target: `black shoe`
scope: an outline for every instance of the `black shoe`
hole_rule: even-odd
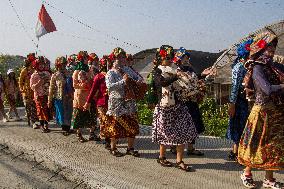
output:
[[[233,153],[232,150],[228,156],[229,160],[233,161],[237,161],[238,157],[237,158],[237,153]]]

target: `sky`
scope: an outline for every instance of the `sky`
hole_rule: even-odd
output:
[[[284,0],[46,0],[44,4],[49,14],[57,27],[57,31],[45,35],[39,39],[39,55],[44,55],[53,62],[57,56],[68,55],[75,53],[81,50],[87,50],[89,53],[94,52],[100,56],[111,53],[112,49],[119,46],[125,49],[127,53],[135,53],[150,48],[157,48],[163,44],[167,44],[177,48],[182,46],[187,49],[204,51],[209,52],[218,52],[227,48],[248,34],[268,24],[274,23],[284,19]],[[4,54],[19,55],[24,56],[30,52],[35,52],[37,40],[35,36],[35,27],[42,0],[0,0],[0,53]],[[10,4],[11,2],[19,16],[19,19]]]

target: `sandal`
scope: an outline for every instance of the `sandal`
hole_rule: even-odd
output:
[[[62,134],[65,136],[70,136],[68,135],[72,134],[67,131],[63,131]]]
[[[95,133],[94,132],[90,132],[89,139],[89,141],[94,141],[95,139]]]
[[[50,131],[48,128],[48,126],[43,126],[42,129],[42,133],[49,133]]]
[[[81,133],[77,133],[77,137],[80,143],[82,143],[86,142],[86,140],[82,135]]]
[[[189,150],[188,148],[187,153],[188,157],[190,155],[203,156],[204,156],[204,153],[200,151],[195,149],[194,147],[193,149]]]
[[[131,155],[135,157],[139,157],[140,156],[139,152],[134,150],[134,148],[130,148],[129,150],[127,147],[126,155]]]
[[[188,172],[192,171],[191,167],[187,165],[185,165],[183,161],[179,161],[181,162],[177,162],[175,166],[175,167],[184,171]],[[183,164],[185,166],[180,166]]]
[[[245,172],[244,172],[240,175],[242,176],[240,176],[244,186],[248,188],[256,188],[256,183],[255,185],[254,181],[252,177],[252,174],[246,175],[245,176]]]
[[[117,157],[121,157],[124,155],[122,153],[117,150],[117,148],[113,149],[110,149],[110,153],[114,156]]]
[[[284,184],[279,182],[276,182],[276,180],[274,177],[272,180],[266,179],[263,180],[263,187],[267,188],[278,189],[284,189]]]
[[[173,165],[171,162],[167,161],[166,157],[160,157],[157,159],[157,163],[161,164],[161,166],[166,167],[172,167]]]

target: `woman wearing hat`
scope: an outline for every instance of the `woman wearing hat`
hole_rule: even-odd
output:
[[[282,73],[276,70],[273,63],[273,58],[278,41],[277,36],[270,32],[263,32],[254,37],[253,42],[250,46],[250,60],[246,62],[245,67],[247,67],[249,77],[246,77],[245,82],[246,90],[249,82],[255,98],[255,103],[253,106],[249,116],[242,136],[240,140],[238,151],[238,162],[246,167],[241,175],[241,178],[244,185],[249,188],[255,188],[256,186],[253,180],[251,170],[254,168],[261,169],[266,171],[265,177],[263,181],[263,186],[267,188],[279,189],[283,189],[284,187],[283,183],[276,182],[276,180],[273,176],[273,170],[284,170],[284,102],[283,94],[284,90],[283,77],[283,71]]]
[[[72,77],[73,79],[73,86],[75,90],[74,94],[73,105],[73,111],[71,125],[72,125],[72,129],[76,130],[78,139],[80,143],[86,142],[86,140],[82,135],[82,128],[90,128],[90,135],[94,132],[94,128],[92,124],[89,111],[84,109],[84,106],[90,90],[92,82],[92,78],[88,75],[89,70],[88,63],[88,57],[89,57],[86,51],[80,51],[78,54],[77,58],[78,62]]]
[[[9,103],[10,107],[9,111],[7,113],[8,118],[10,118],[11,120],[12,116],[11,113],[14,112],[16,116],[16,121],[19,121],[20,119],[20,118],[17,111],[16,107],[17,97],[19,93],[19,91],[18,82],[17,82],[15,73],[12,68],[7,71],[7,76],[8,76],[5,82],[5,90],[7,99]]]
[[[49,89],[48,106],[49,108],[53,107],[52,104],[54,103],[56,122],[61,128],[62,126],[63,134],[65,136],[69,134],[70,127],[71,123],[71,118],[69,117],[65,117],[68,113],[66,112],[72,112],[72,108],[70,108],[70,102],[72,105],[72,101],[69,99],[73,96],[69,96],[66,89],[67,85],[66,69],[67,61],[65,57],[58,57],[55,61],[55,65],[56,71],[51,77]]]
[[[28,124],[30,124],[31,123],[33,128],[37,130],[38,126],[36,123],[38,120],[36,109],[36,106],[34,100],[34,93],[30,86],[30,80],[32,73],[33,75],[34,70],[32,67],[32,63],[36,58],[34,53],[30,53],[31,54],[28,54],[26,60],[25,58],[25,63],[24,67],[21,71],[19,79],[19,87],[22,94],[28,119]]]
[[[160,153],[157,162],[163,166],[167,167],[171,167],[173,164],[166,159],[165,154],[166,150],[166,146],[177,146],[176,167],[182,170],[190,172],[191,168],[183,162],[183,158],[184,148],[185,144],[190,143],[197,137],[197,132],[195,127],[191,116],[186,106],[177,99],[175,95],[175,90],[173,87],[173,83],[178,80],[178,74],[176,66],[171,64],[174,57],[174,52],[172,47],[167,45],[163,45],[158,49],[156,54],[156,58],[158,65],[154,71],[154,75],[155,87],[159,92],[157,93],[159,100],[155,108],[153,117],[152,140],[160,145]]]
[[[205,129],[199,108],[198,102],[198,98],[200,98],[204,96],[203,92],[200,87],[198,77],[189,61],[190,59],[190,55],[185,48],[181,47],[180,48],[175,54],[173,61],[178,67],[178,71],[185,75],[189,80],[189,81],[186,85],[191,94],[190,98],[185,98],[183,101],[187,107],[192,118],[198,134],[201,134]],[[204,155],[204,153],[194,148],[195,140],[188,144],[187,153],[187,155],[191,155],[202,156]],[[174,154],[176,151],[175,147],[172,147],[171,150]],[[181,93],[186,93],[186,90],[182,89]]]
[[[30,84],[31,89],[34,91],[34,98],[36,106],[38,119],[39,119],[41,128],[42,128],[42,132],[45,133],[50,132],[48,123],[50,119],[51,115],[50,114],[50,110],[48,106],[48,98],[49,90],[50,78],[50,74],[46,69],[46,64],[45,59],[43,56],[39,56],[36,60],[33,61],[33,67],[36,71],[31,75]]]
[[[107,72],[106,77],[106,83],[109,95],[108,104],[108,108],[107,115],[112,116],[114,120],[104,131],[105,136],[111,139],[111,154],[118,157],[123,155],[116,148],[117,139],[122,138],[128,138],[128,146],[126,154],[128,155],[132,155],[136,157],[140,155],[137,151],[134,150],[134,142],[135,138],[139,133],[139,126],[137,117],[136,113],[137,111],[135,102],[130,102],[125,99],[125,84],[129,81],[130,77],[123,69],[126,61],[126,52],[122,49],[118,47],[114,49],[110,56],[110,60],[113,64],[112,68]]]

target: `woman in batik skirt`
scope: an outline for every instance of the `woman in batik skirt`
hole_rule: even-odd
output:
[[[14,121],[19,121],[20,119],[20,118],[17,111],[16,106],[18,96],[19,92],[18,82],[17,82],[15,73],[12,68],[7,71],[7,78],[5,82],[5,90],[7,99],[10,107],[8,112],[7,113],[8,118],[11,119],[12,117],[12,112],[14,112],[16,117],[16,120]]]
[[[34,93],[30,86],[30,80],[32,73],[33,75],[34,70],[32,66],[32,63],[36,58],[34,53],[30,53],[25,60],[25,64],[24,67],[21,71],[19,79],[19,87],[22,94],[23,100],[24,102],[29,125],[31,124],[34,129],[35,129],[39,128],[37,124],[36,123],[38,120],[35,102],[34,99]]]
[[[192,118],[198,134],[201,134],[205,129],[202,119],[201,113],[199,109],[198,101],[204,96],[203,91],[199,85],[200,81],[199,83],[198,77],[189,61],[190,59],[190,55],[185,48],[181,47],[180,48],[175,54],[174,60],[173,61],[178,67],[179,71],[184,73],[190,77],[191,83],[191,84],[187,86],[190,87],[193,94],[191,98],[183,101],[187,107]],[[204,153],[194,148],[195,142],[195,140],[191,142],[193,143],[189,143],[187,149],[187,156],[191,155],[202,156],[204,155]],[[177,147],[173,146],[171,148],[171,152],[175,154],[176,152],[176,148]]]
[[[117,139],[122,138],[128,138],[128,146],[126,154],[131,155],[138,157],[139,155],[138,151],[134,151],[134,142],[135,138],[139,133],[139,126],[137,117],[136,113],[137,111],[135,101],[134,103],[130,103],[125,100],[125,85],[130,77],[123,69],[126,59],[126,52],[122,49],[118,47],[114,49],[110,56],[111,61],[113,61],[113,65],[111,69],[107,72],[106,77],[106,83],[109,95],[107,116],[111,116],[112,119],[104,130],[105,137],[111,138],[111,148],[110,153],[115,156],[118,157],[122,156],[122,153],[118,151],[116,147]]]
[[[74,94],[73,105],[73,111],[72,120],[71,124],[73,129],[76,130],[79,142],[85,142],[86,140],[82,135],[82,128],[90,128],[90,133],[94,133],[94,128],[92,128],[92,125],[89,111],[84,109],[83,105],[84,106],[90,90],[92,81],[88,73],[89,73],[88,60],[88,55],[86,51],[80,51],[77,58],[78,62],[72,77],[73,79],[73,86],[75,90]]]
[[[66,118],[66,111],[72,111],[72,108],[70,108],[70,97],[67,92],[66,90],[67,80],[66,73],[66,69],[67,61],[65,57],[58,57],[55,61],[55,65],[56,71],[51,77],[49,91],[48,104],[49,108],[54,107],[55,109],[55,116],[57,125],[61,127],[63,131],[63,135],[67,136],[69,134],[70,128],[70,124],[71,118],[67,119]]]
[[[254,40],[250,39],[238,45],[237,52],[238,56],[234,62],[232,66],[232,82],[230,98],[229,99],[230,103],[228,111],[229,117],[230,115],[228,130],[227,128],[226,138],[234,142],[233,149],[228,156],[230,160],[237,161],[238,148],[239,142],[249,114],[249,108],[248,104],[242,83],[244,78],[247,71],[244,66],[244,64],[247,60],[249,55],[250,45]]]
[[[104,134],[104,130],[109,122],[106,121],[110,120],[106,114],[108,106],[108,96],[105,78],[107,70],[108,63],[108,56],[102,56],[104,57],[100,59],[99,64],[99,69],[100,73],[99,73],[94,77],[91,89],[87,98],[86,104],[84,106],[85,110],[95,111],[90,109],[91,107],[91,102],[94,101],[96,102],[96,107],[100,124],[100,138],[105,137],[105,147],[106,149],[110,149],[110,138],[106,138]]]
[[[159,101],[155,108],[153,118],[152,141],[160,145],[160,153],[157,162],[163,166],[170,167],[174,165],[166,159],[165,154],[166,150],[166,146],[170,146],[174,145],[177,146],[177,154],[175,167],[176,167],[185,171],[189,171],[192,169],[183,162],[183,158],[184,148],[185,144],[190,143],[197,137],[197,132],[195,127],[191,116],[187,108],[184,104],[179,102],[175,97],[175,91],[172,85],[174,81],[178,80],[177,70],[175,65],[172,65],[172,61],[174,57],[174,52],[172,47],[167,45],[163,45],[157,50],[156,57],[156,61],[160,65],[153,70],[155,85],[156,90],[161,91],[158,95]]]
[[[35,71],[31,76],[30,82],[30,86],[34,93],[34,99],[36,106],[37,111],[37,115],[39,120],[42,131],[44,133],[50,132],[48,123],[51,117],[50,112],[48,105],[49,83],[50,85],[50,74],[46,69],[46,65],[45,58],[41,56],[40,56],[35,60],[33,62],[33,67]]]
[[[270,32],[263,32],[254,37],[253,42],[250,46],[250,59],[245,63],[245,67],[248,68],[248,78],[246,75],[244,82],[246,89],[254,89],[255,102],[249,116],[242,136],[240,140],[238,151],[238,162],[246,167],[241,175],[241,179],[244,185],[249,188],[255,188],[256,186],[253,179],[251,170],[254,168],[265,170],[265,177],[263,181],[263,187],[275,189],[284,189],[284,184],[276,181],[276,180],[273,176],[273,170],[284,170],[284,101],[283,94],[284,90],[283,77],[283,73],[276,68],[273,63],[273,58],[276,48],[278,40],[276,35]]]

